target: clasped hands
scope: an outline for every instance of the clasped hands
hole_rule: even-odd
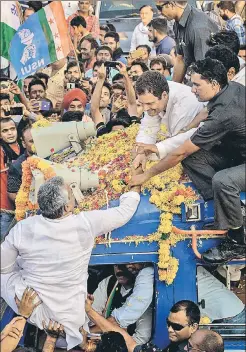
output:
[[[132,163],[133,169],[137,170],[137,169],[141,168],[143,172],[137,174],[133,174],[130,183],[129,183],[131,187],[135,186],[139,186],[143,184],[148,181],[151,177],[151,176],[146,168],[147,158],[150,154],[154,153],[158,155],[158,149],[155,144],[151,144],[137,143],[134,148],[132,152],[133,160],[133,165]]]

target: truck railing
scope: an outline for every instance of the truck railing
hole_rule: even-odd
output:
[[[224,328],[230,328],[234,330],[237,330],[234,328],[244,328],[244,331],[246,331],[246,324],[240,323],[211,323],[209,324],[199,324],[199,328],[208,328],[210,331],[210,328],[214,328],[217,330],[227,330]],[[246,333],[242,334],[234,333],[229,334],[223,333],[225,334],[221,333],[220,334],[222,338],[231,339],[235,339],[244,338],[246,337]]]

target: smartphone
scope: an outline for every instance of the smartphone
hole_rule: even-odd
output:
[[[67,89],[74,89],[76,87],[75,83],[67,83]]]
[[[11,82],[9,81],[1,81],[0,84],[0,89],[5,89],[3,90],[7,89],[6,90],[10,88],[10,86]]]
[[[23,115],[23,107],[13,107],[11,108],[10,109],[10,113],[9,111],[10,116],[21,115]]]
[[[40,107],[40,111],[46,111],[50,110],[51,103],[47,101],[41,101]]]
[[[104,66],[107,68],[113,68],[117,69],[117,66],[121,65],[120,64],[120,62],[116,61],[106,61],[105,63],[104,61]]]
[[[130,55],[131,59],[135,59],[134,60],[141,58],[144,54],[145,53],[143,48],[140,48],[138,49],[131,52],[130,51]]]

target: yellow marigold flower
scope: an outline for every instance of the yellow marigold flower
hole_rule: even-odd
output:
[[[210,324],[211,323],[211,319],[207,316],[202,316],[200,319],[200,324],[203,325]]]
[[[175,205],[179,205],[184,202],[185,199],[183,195],[179,195],[175,197],[174,196],[173,204]]]

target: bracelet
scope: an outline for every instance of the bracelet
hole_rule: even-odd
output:
[[[58,330],[58,332],[52,331],[49,330],[44,328],[45,333],[49,336],[56,339],[59,337],[60,333]]]

